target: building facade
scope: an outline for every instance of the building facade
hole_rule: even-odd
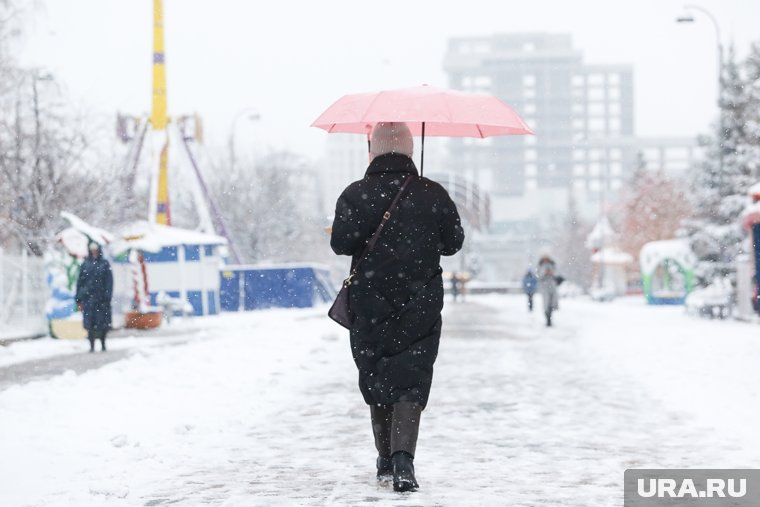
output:
[[[492,266],[496,278],[514,278],[545,246],[553,243],[562,228],[569,203],[573,200],[581,218],[593,222],[611,205],[635,169],[643,163],[648,167],[678,173],[695,158],[695,142],[690,139],[638,139],[634,131],[634,93],[633,68],[629,65],[589,65],[584,63],[582,53],[574,48],[570,34],[524,33],[450,39],[444,62],[450,88],[495,95],[513,107],[535,132],[536,136],[512,136],[481,139],[452,139],[449,146],[448,171],[463,173],[491,194],[492,212],[490,235],[484,238],[480,249],[485,264]]]

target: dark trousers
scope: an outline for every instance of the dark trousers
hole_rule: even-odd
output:
[[[106,350],[105,342],[107,331],[105,330],[88,330],[88,339],[90,343],[90,351],[94,350],[95,340],[100,340],[101,344],[101,350]]]
[[[533,295],[534,294],[530,293],[528,294],[527,295],[528,301],[528,305],[529,311],[532,311],[533,307]]]
[[[383,457],[389,457],[399,451],[405,451],[414,457],[422,409],[419,404],[411,402],[399,402],[392,405],[370,405],[371,419],[375,445],[379,455]]]

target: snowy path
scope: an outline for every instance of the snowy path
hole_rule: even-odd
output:
[[[374,457],[367,410],[360,397],[345,335],[336,325],[323,317],[323,310],[261,312],[207,320],[206,339],[175,347],[145,349],[141,354],[77,376],[73,373],[0,391],[0,477],[15,479],[0,486],[1,505],[223,505],[227,506],[358,505],[608,505],[622,505],[622,473],[628,467],[711,467],[758,466],[758,439],[748,440],[739,427],[759,425],[757,410],[760,376],[752,362],[760,353],[754,326],[693,320],[679,313],[629,304],[598,305],[585,301],[564,301],[554,329],[543,328],[537,314],[527,314],[519,297],[489,297],[446,307],[444,331],[429,408],[424,412],[416,462],[421,491],[401,495],[374,481]],[[692,386],[698,397],[729,391],[731,395],[708,410],[683,403]],[[731,338],[712,336],[709,331],[730,332]]]

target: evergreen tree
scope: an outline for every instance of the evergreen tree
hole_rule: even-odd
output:
[[[695,168],[691,185],[691,199],[695,212],[693,218],[685,221],[692,248],[701,262],[698,275],[709,282],[715,275],[733,275],[733,261],[740,252],[744,237],[739,218],[747,202],[747,191],[757,178],[757,160],[752,158],[757,142],[757,135],[750,133],[748,119],[756,115],[760,103],[757,95],[753,96],[747,91],[758,87],[758,75],[745,70],[751,67],[748,60],[744,73],[738,64],[732,47],[722,70],[721,81],[720,113],[722,118],[713,128],[713,134],[700,137],[699,141],[705,150],[705,158]],[[757,67],[758,55],[754,50],[755,57],[750,59]]]

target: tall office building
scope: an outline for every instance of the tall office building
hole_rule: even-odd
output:
[[[694,159],[695,142],[690,139],[637,139],[634,132],[633,71],[631,65],[589,65],[584,63],[582,52],[573,48],[570,34],[524,33],[450,39],[444,65],[451,88],[495,95],[511,105],[536,132],[536,136],[513,136],[482,139],[451,139],[449,147],[449,170],[463,174],[490,193],[492,206],[491,235],[482,245],[481,252],[496,269],[497,277],[513,277],[507,271],[509,265],[516,264],[521,269],[536,254],[540,244],[549,243],[560,227],[571,196],[585,220],[595,220],[611,202],[639,164],[639,153],[643,153],[647,167],[680,170]]]
[[[634,167],[637,152],[633,129],[633,69],[627,65],[584,65],[581,52],[572,47],[571,36],[566,34],[509,34],[450,40],[444,65],[452,88],[494,94],[513,106],[536,132],[536,136],[507,137],[478,140],[456,139],[451,142],[452,169],[462,168],[484,188],[490,188],[495,201],[532,196],[539,190],[572,189],[579,202],[598,201],[603,191],[619,189],[628,171]]]

